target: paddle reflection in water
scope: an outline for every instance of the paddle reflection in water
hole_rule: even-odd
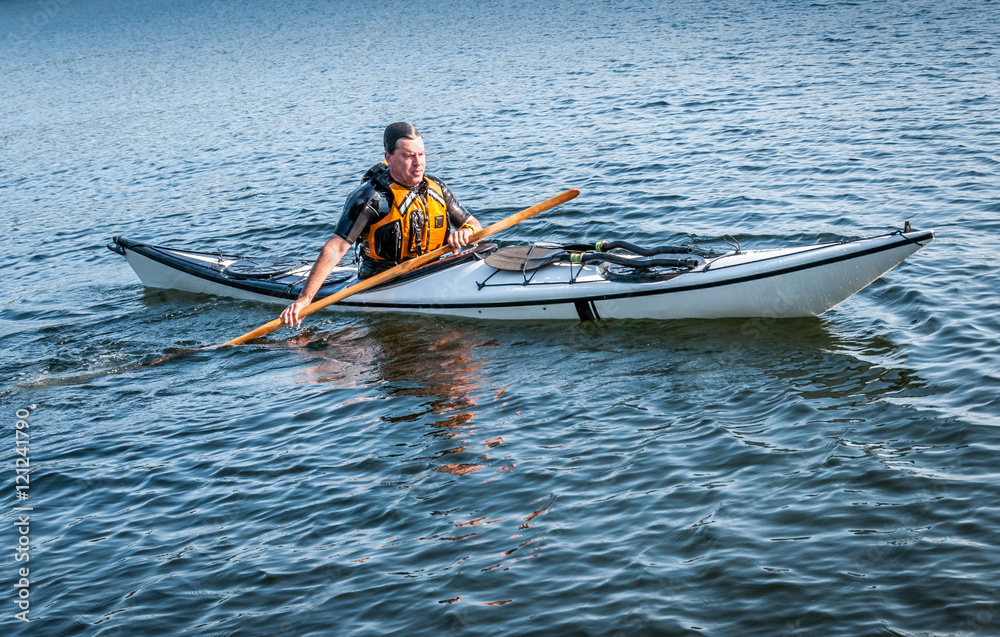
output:
[[[372,583],[392,574],[403,584],[413,579],[440,579],[440,593],[435,603],[504,606],[516,600],[513,579],[499,575],[523,560],[540,556],[545,540],[545,526],[535,526],[554,504],[552,494],[503,481],[519,464],[509,451],[510,421],[520,415],[504,400],[508,388],[492,386],[483,372],[484,359],[498,347],[478,324],[424,317],[361,316],[349,327],[330,332],[306,331],[287,342],[314,360],[301,374],[303,382],[357,389],[355,395],[332,409],[350,409],[364,440],[346,431],[338,438],[365,456],[339,466],[334,480],[351,483],[351,497],[328,503],[330,517],[348,516],[356,531],[338,533],[340,567],[347,576],[336,587],[337,604],[356,596],[359,610],[384,618],[385,606],[371,608]]]

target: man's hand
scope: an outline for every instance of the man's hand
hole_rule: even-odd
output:
[[[453,254],[458,254],[462,247],[466,246],[474,233],[481,229],[479,222],[472,217],[469,217],[466,223],[460,228],[448,236],[447,243],[452,249]]]
[[[454,232],[449,235],[447,241],[452,250],[453,254],[458,254],[462,247],[467,245],[470,237],[475,233],[471,228],[463,228]]]
[[[301,310],[310,304],[309,300],[299,297],[298,299],[284,309],[280,316],[281,320],[288,326],[300,326],[302,322],[300,315]]]

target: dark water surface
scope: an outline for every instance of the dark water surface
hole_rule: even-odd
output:
[[[0,204],[3,286],[0,326],[5,522],[0,528],[3,635],[1000,635],[1000,473],[1000,280],[996,269],[1000,216],[1000,4],[986,1],[667,2],[421,3],[0,0]],[[578,199],[503,233],[502,240],[690,242],[701,250],[723,249],[726,233],[752,248],[858,238],[912,225],[937,231],[937,242],[820,319],[526,324],[329,313],[311,318],[302,332],[117,373],[181,348],[224,342],[274,317],[274,307],[143,288],[125,263],[103,247],[113,234],[199,249],[313,256],[333,228],[347,193],[379,155],[381,127],[402,118],[425,133],[430,167],[481,220],[490,223],[572,186],[584,191]],[[16,501],[16,409],[30,409],[30,488]],[[30,562],[18,562],[15,506],[30,506]],[[31,624],[15,618],[20,590],[28,590]],[[15,587],[23,567],[30,568],[30,588]]]

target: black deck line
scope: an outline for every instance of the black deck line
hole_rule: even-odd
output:
[[[596,311],[595,302],[675,293],[726,286],[788,274],[895,249],[910,244],[918,244],[933,238],[933,231],[924,231],[914,237],[902,236],[895,242],[796,266],[724,280],[686,285],[667,289],[639,290],[628,292],[545,300],[512,301],[488,303],[417,303],[411,304],[366,302],[346,299],[335,305],[364,308],[403,309],[454,309],[487,308],[572,304],[586,303]],[[286,292],[259,287],[263,284],[248,285],[202,266],[197,268],[188,266],[184,260],[161,253],[162,248],[120,238],[115,240],[124,248],[134,250],[139,254],[194,276],[224,285],[267,296],[285,299],[297,298],[297,293],[290,291]],[[271,285],[292,290],[292,286],[277,283]],[[189,250],[190,254],[202,254]]]

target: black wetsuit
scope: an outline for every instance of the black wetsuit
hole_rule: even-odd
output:
[[[366,171],[361,185],[348,197],[341,218],[333,234],[352,244],[363,239],[367,229],[390,213],[393,199],[389,186],[391,179],[388,168],[383,162]],[[362,241],[360,253],[359,276],[363,278],[387,269],[399,263],[400,256],[398,252],[399,238],[394,236],[384,236],[376,249],[381,259],[372,259],[368,254],[369,247]],[[426,174],[424,179],[433,181],[443,192],[446,206],[449,228],[459,228],[471,215],[458,202],[447,187],[439,179]],[[423,181],[413,188],[427,190],[427,182]]]

